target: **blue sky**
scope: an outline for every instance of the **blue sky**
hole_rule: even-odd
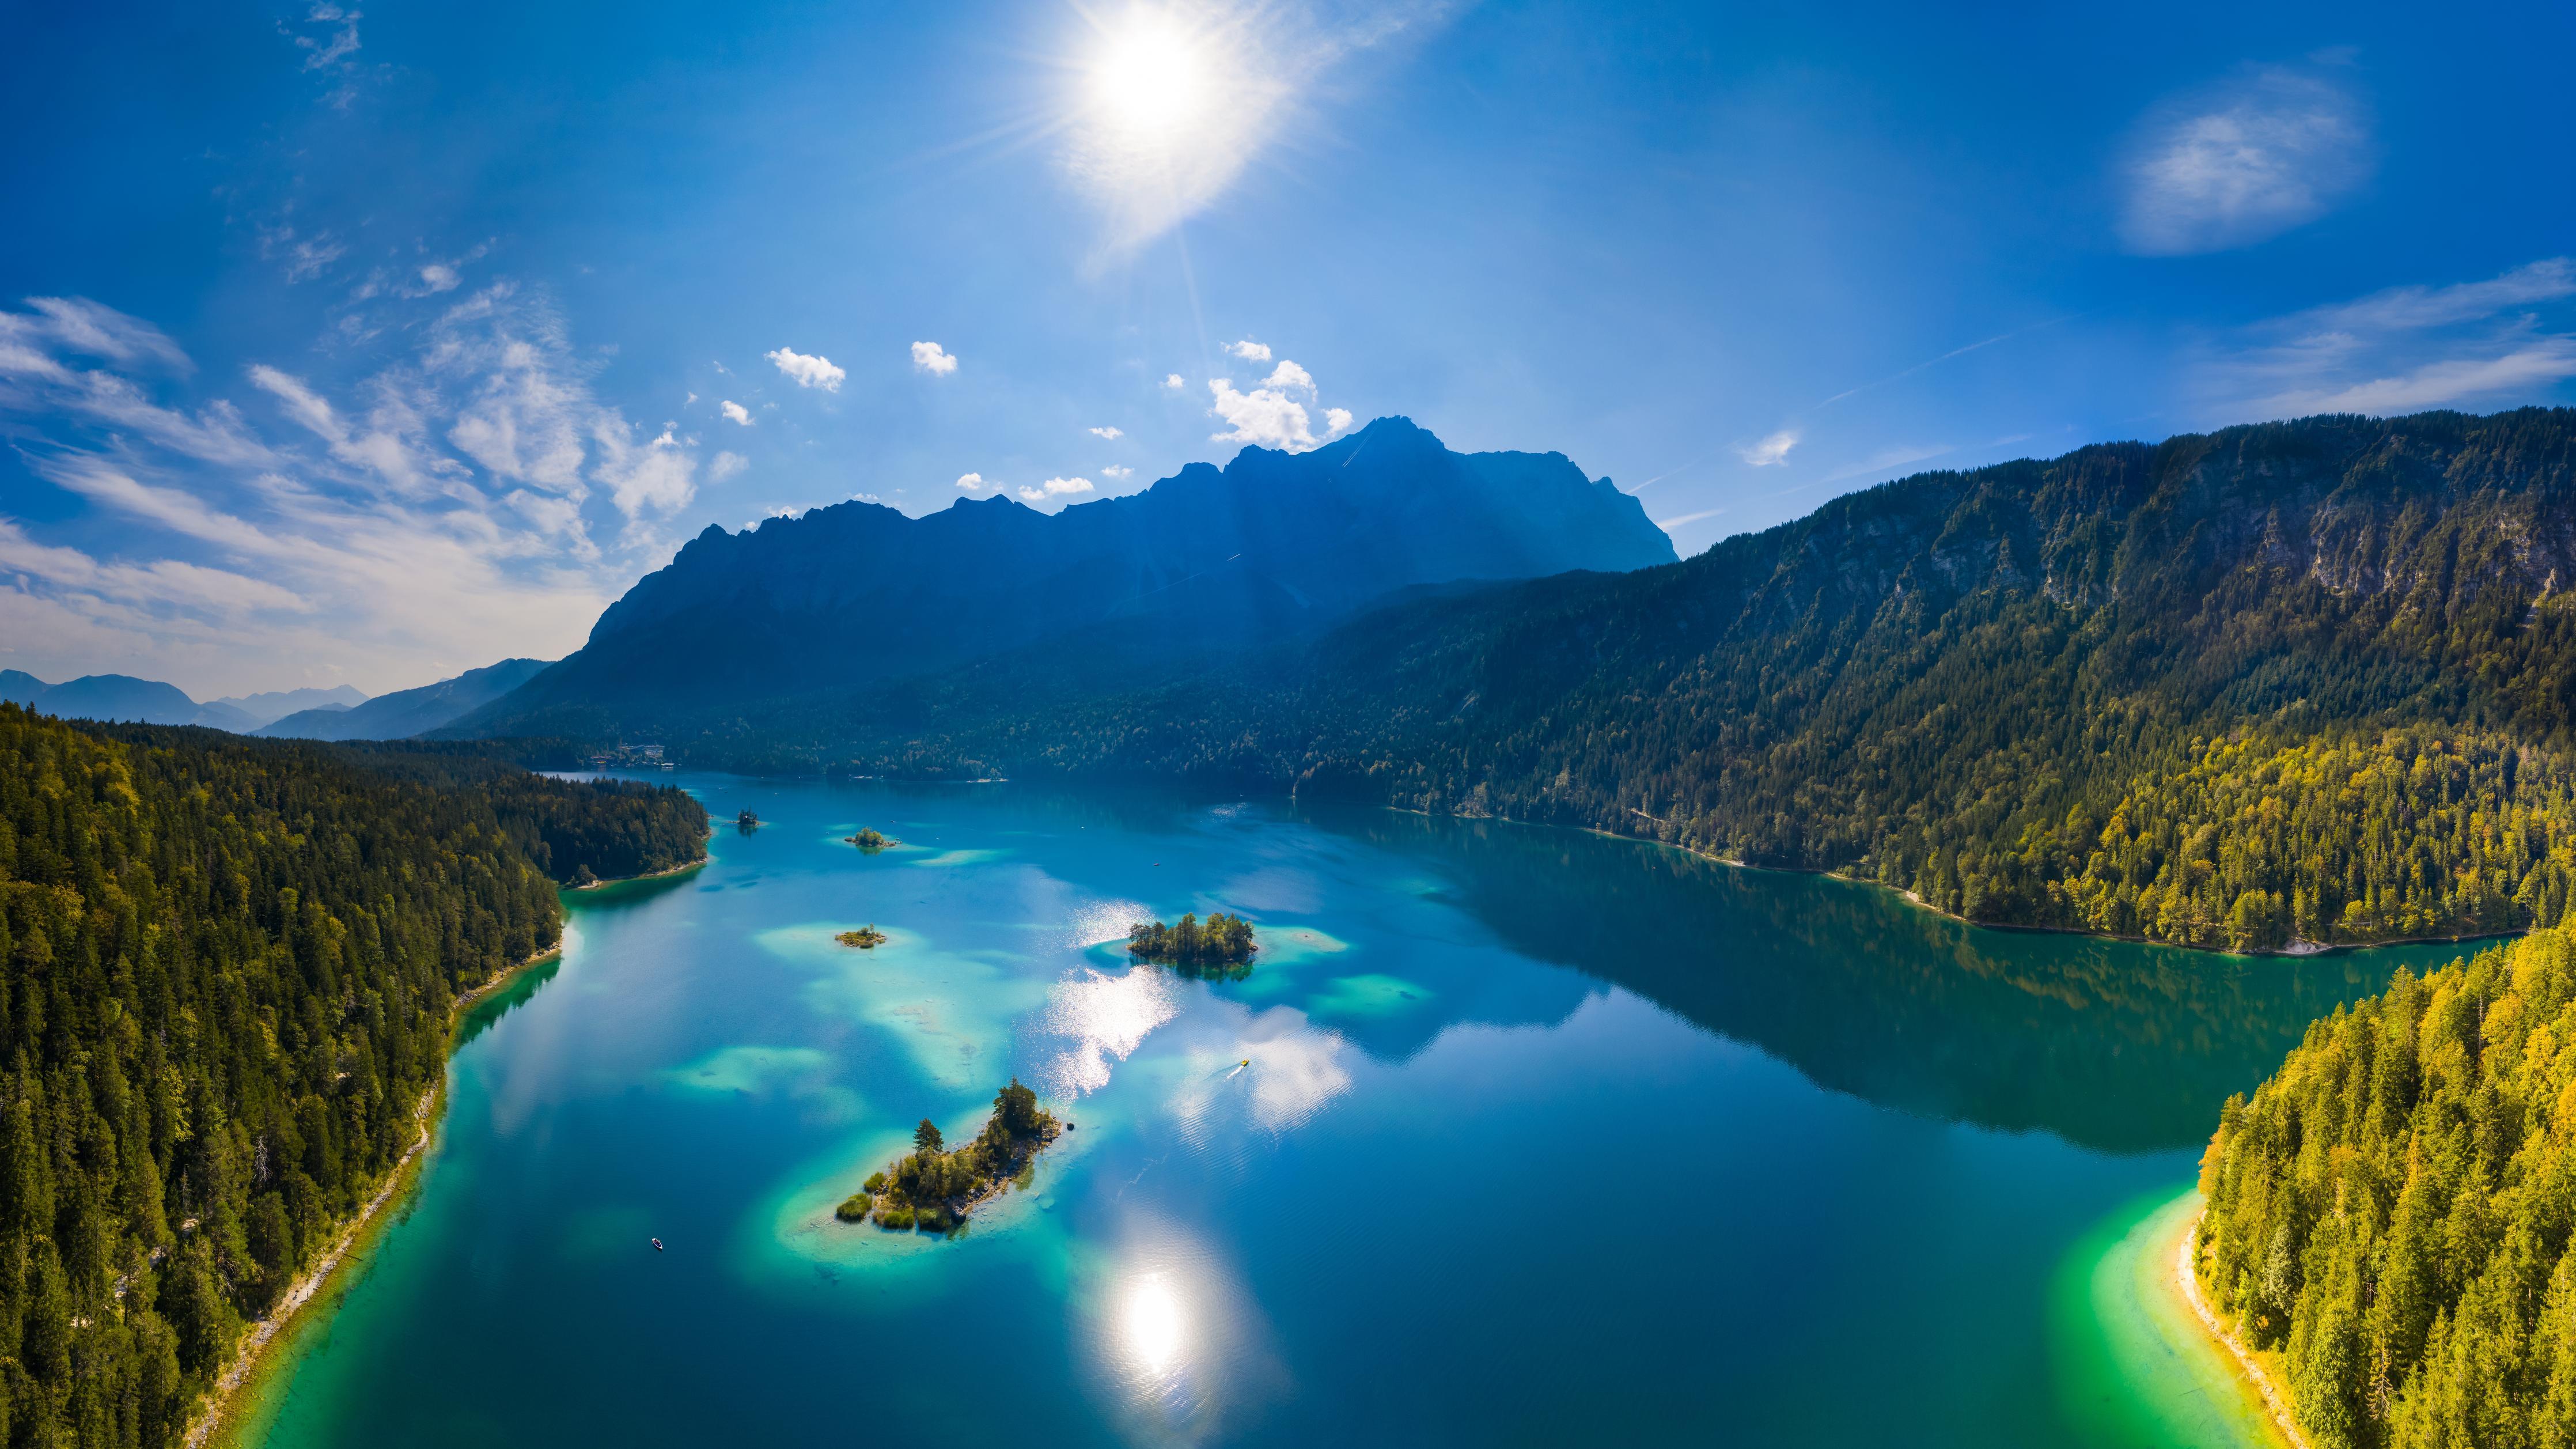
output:
[[[19,7],[0,55],[9,223],[0,235],[0,663],[53,679],[107,669],[169,679],[198,695],[347,682],[375,692],[578,644],[601,607],[695,530],[862,496],[918,514],[999,490],[1049,510],[1121,492],[1250,442],[1302,448],[1379,414],[1407,414],[1459,448],[1554,450],[1638,493],[1685,554],[1889,476],[2283,415],[2569,402],[2576,361],[2574,9],[2361,6],[1933,7],[1446,5],[1075,6],[1032,0],[938,6],[569,4]]]

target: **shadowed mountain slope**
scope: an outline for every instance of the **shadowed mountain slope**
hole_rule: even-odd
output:
[[[335,741],[405,739],[440,727],[508,693],[549,666],[547,660],[511,659],[426,686],[390,693],[344,709],[310,709],[291,714],[255,732],[261,736]]]
[[[1156,664],[1221,656],[1321,629],[1405,585],[1635,568],[1673,560],[1670,542],[1633,499],[1555,454],[1456,454],[1409,421],[1389,418],[1322,449],[1295,455],[1248,447],[1224,470],[1198,463],[1140,493],[1041,514],[1003,497],[963,502],[919,520],[871,503],[850,502],[733,534],[711,527],[604,613],[584,648],[507,699],[459,724],[459,733],[606,732],[691,718],[729,702],[849,691],[934,672],[1086,630],[1105,653]]]

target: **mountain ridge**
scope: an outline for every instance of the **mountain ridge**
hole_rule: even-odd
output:
[[[1672,546],[1635,499],[1555,454],[1455,453],[1405,418],[1385,418],[1325,447],[1297,455],[1247,447],[1223,468],[1197,462],[1137,493],[1042,514],[1001,496],[963,501],[918,519],[860,500],[730,533],[711,526],[604,612],[583,649],[496,704],[456,723],[456,733],[598,732],[722,702],[772,698],[935,672],[1096,626],[1115,626],[1133,659],[1166,661],[1222,655],[1325,627],[1368,600],[1408,585],[1671,562]]]
[[[551,662],[515,657],[427,685],[381,695],[354,706],[310,709],[287,715],[251,732],[260,737],[337,741],[405,739],[435,729],[506,694],[549,666]]]

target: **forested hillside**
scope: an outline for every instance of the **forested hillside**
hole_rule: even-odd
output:
[[[2323,417],[1902,480],[1834,501],[1802,521],[1728,540],[1687,562],[1623,575],[1572,575],[1407,601],[1358,620],[1309,649],[1128,690],[1024,689],[992,666],[890,689],[828,710],[676,739],[698,761],[895,773],[1170,774],[1641,834],[1752,863],[1857,873],[1969,917],[2242,949],[2479,933],[2561,920],[2576,876],[2576,599],[2576,411],[2535,409],[2497,416]]]
[[[702,850],[703,811],[676,790],[597,789],[529,776],[487,759],[249,741],[202,730],[73,727],[0,704],[0,1103],[0,1438],[13,1445],[169,1445],[239,1334],[345,1220],[413,1138],[415,1110],[441,1071],[455,996],[554,944],[561,928],[554,876],[668,863]]]
[[[2419,978],[2400,972],[2385,994],[2311,1026],[2304,1043],[2252,1097],[2229,1100],[2201,1171],[2207,1203],[2196,1263],[2210,1297],[2256,1346],[2284,1353],[2298,1419],[2319,1449],[2475,1445],[2485,1449],[2539,1449],[2576,1443],[2576,1256],[2567,1251],[2576,1221],[2576,941],[2552,929]]]

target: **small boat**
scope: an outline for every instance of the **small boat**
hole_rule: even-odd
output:
[[[657,1236],[650,1240],[652,1245],[656,1251],[664,1251],[664,1246],[662,1242]]]

